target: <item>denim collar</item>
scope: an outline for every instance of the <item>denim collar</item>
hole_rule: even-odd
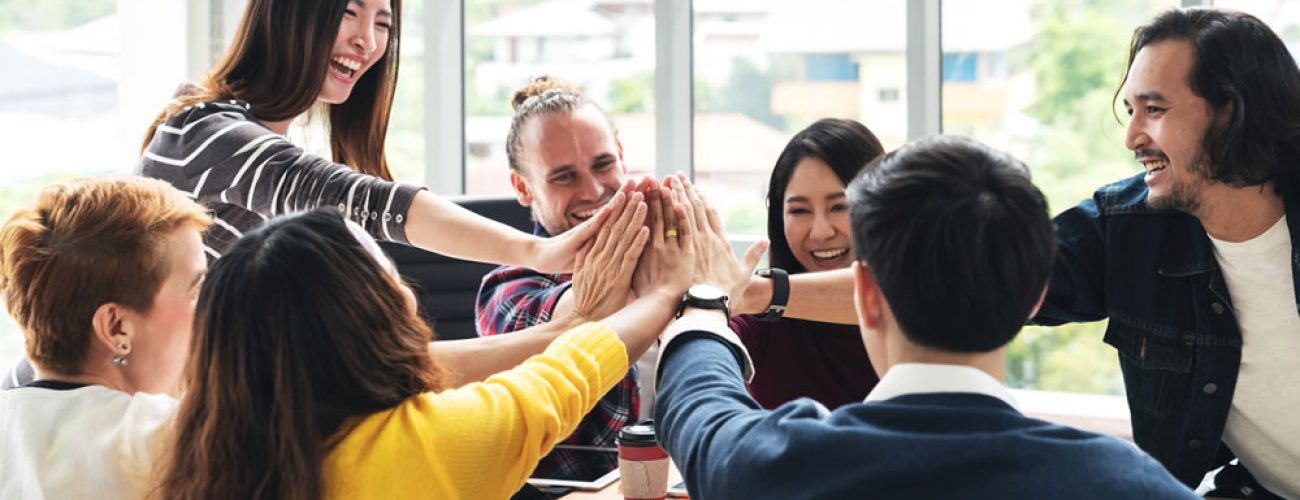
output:
[[[1218,264],[1213,252],[1212,244],[1204,228],[1196,217],[1181,213],[1172,219],[1158,270],[1159,275],[1165,277],[1184,277],[1207,273],[1218,270]],[[1284,194],[1284,204],[1292,246],[1292,257],[1291,261],[1294,285],[1297,299],[1297,310],[1300,311],[1300,195],[1293,194],[1289,196]]]

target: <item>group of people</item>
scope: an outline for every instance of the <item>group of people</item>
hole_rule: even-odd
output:
[[[511,187],[538,224],[531,236],[478,216],[425,190],[392,181],[382,151],[398,66],[399,0],[250,0],[232,46],[204,83],[184,86],[149,129],[136,176],[83,179],[48,188],[0,227],[0,286],[7,309],[24,330],[30,375],[0,394],[0,498],[507,498],[533,474],[580,477],[616,465],[555,449],[559,442],[610,448],[623,425],[650,416],[694,498],[1019,497],[1196,498],[1196,492],[1235,498],[1300,498],[1300,394],[1285,383],[1300,372],[1297,236],[1286,215],[1300,211],[1300,71],[1280,38],[1253,16],[1216,9],[1171,9],[1136,30],[1118,96],[1131,114],[1125,143],[1145,172],[1108,186],[1054,219],[1022,162],[970,139],[942,136],[919,140],[887,154],[867,127],[849,120],[821,119],[794,136],[774,164],[768,194],[768,239],[736,259],[717,214],[684,176],[630,181],[614,121],[575,85],[540,77],[518,92],[507,144]],[[1005,348],[1022,326],[1105,319],[1125,377],[1135,444],[1027,417],[1004,386]],[[484,279],[476,306],[480,338],[435,342],[410,289],[375,239],[503,265]],[[329,127],[333,159],[308,154],[283,137],[291,120],[315,108]],[[752,272],[765,249],[770,267]]]

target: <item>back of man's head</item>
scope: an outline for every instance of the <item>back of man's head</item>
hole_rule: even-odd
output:
[[[857,260],[869,268],[905,336],[912,342],[937,350],[963,353],[988,352],[1009,343],[1033,312],[1046,285],[1056,249],[1054,231],[1043,194],[1032,184],[1027,168],[1015,158],[963,137],[940,136],[911,143],[875,161],[850,186],[852,232]]]

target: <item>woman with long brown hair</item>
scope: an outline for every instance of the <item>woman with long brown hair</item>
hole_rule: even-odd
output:
[[[679,237],[657,247],[663,256],[637,274],[654,289],[625,307],[613,300],[595,310],[588,304],[604,300],[587,291],[606,289],[616,280],[624,298],[650,230],[643,226],[647,210],[643,204],[633,210],[615,209],[616,216],[577,258],[576,301],[600,321],[573,328],[556,339],[542,354],[484,381],[444,391],[437,362],[427,355],[432,332],[416,314],[414,298],[372,240],[333,211],[317,211],[275,219],[246,235],[213,265],[199,294],[192,347],[170,457],[164,458],[160,498],[505,498],[520,487],[543,455],[568,434],[656,338],[673,313],[697,258],[689,251],[694,231],[683,229]],[[679,204],[672,214],[690,217]]]
[[[411,244],[455,257],[555,271],[569,270],[575,250],[594,233],[595,220],[568,234],[545,239],[526,234],[476,215],[422,189],[392,182],[383,150],[398,72],[401,0],[250,0],[230,48],[201,86],[185,86],[149,128],[138,173],[167,181],[214,210],[214,227],[205,234],[206,253],[216,259],[241,235],[277,214],[324,206],[338,208],[375,238]],[[292,121],[320,103],[325,106],[333,161],[307,153],[283,137]]]

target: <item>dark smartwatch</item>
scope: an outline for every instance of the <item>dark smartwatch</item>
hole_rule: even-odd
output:
[[[680,318],[686,307],[691,307],[703,309],[721,310],[730,319],[730,314],[728,304],[728,297],[723,290],[713,285],[703,284],[698,284],[690,287],[678,306],[676,313],[676,317]]]
[[[772,297],[769,305],[763,313],[754,316],[757,320],[772,322],[780,320],[783,316],[788,302],[790,289],[788,273],[784,270],[779,268],[763,268],[755,271],[756,276],[767,278],[772,281]]]

